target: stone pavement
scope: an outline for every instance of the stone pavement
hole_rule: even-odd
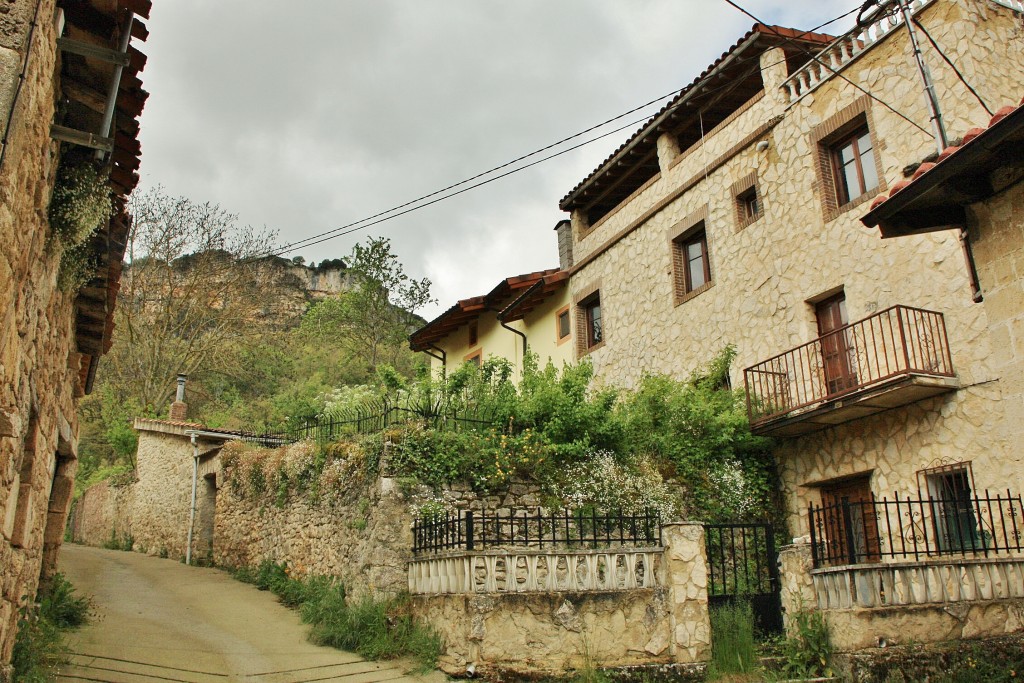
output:
[[[297,613],[279,604],[273,595],[232,579],[227,573],[215,569],[186,567],[178,562],[139,554],[65,544],[61,551],[60,568],[81,594],[93,597],[94,614],[89,624],[70,635],[71,662],[58,675],[59,682],[143,683],[147,682],[220,683],[247,681],[262,683],[327,683],[335,680],[347,683],[439,683],[445,679],[439,672],[423,677],[409,675],[401,664],[369,662],[355,654],[310,644],[306,639],[307,627],[300,622]]]

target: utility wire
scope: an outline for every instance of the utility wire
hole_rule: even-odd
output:
[[[930,137],[932,133],[892,106],[869,91],[837,71],[831,66],[820,60],[816,55],[805,49],[797,46],[802,52],[820,65],[832,72],[832,74],[840,78],[857,89],[884,106]],[[768,28],[770,27],[750,12],[732,0],[723,0],[728,4],[757,22],[764,25]]]
[[[950,67],[961,82],[974,96],[991,117],[994,113],[983,98],[967,80],[963,74],[952,60],[942,49],[916,16],[912,18],[914,23],[926,37],[932,46],[946,63]]]
[[[476,188],[561,155],[645,121],[648,117],[625,125],[551,155],[499,175],[489,180],[473,184],[460,190],[438,197],[444,193],[530,158],[594,131],[663,100],[678,95],[691,86],[687,85],[579,132],[495,167],[443,188],[370,216],[300,240],[280,246],[264,255],[252,258],[264,258],[281,255],[297,249],[315,245],[383,222]],[[861,9],[857,7],[793,37],[785,36],[781,47],[851,15]],[[734,89],[743,78],[738,78],[720,87],[702,90],[701,95],[712,94],[727,89]],[[759,60],[751,58],[740,58],[740,62],[751,61],[754,68],[760,68]],[[673,111],[678,105],[665,111]],[[435,198],[428,202],[423,200]]]

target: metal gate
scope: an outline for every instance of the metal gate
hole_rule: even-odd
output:
[[[734,601],[738,598],[748,599],[751,603],[757,628],[764,634],[780,633],[783,629],[779,575],[773,527],[766,523],[748,523],[744,524],[705,524],[705,536],[709,573],[708,592],[710,607]]]

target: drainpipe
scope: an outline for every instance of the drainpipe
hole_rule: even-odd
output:
[[[972,299],[975,303],[979,303],[983,301],[983,295],[973,253],[973,249],[970,240],[967,228],[962,226],[959,231],[959,236],[962,248],[968,269],[972,294]]]
[[[194,432],[190,434],[193,448],[193,470],[191,494],[191,503],[188,532],[187,536],[186,565],[190,565],[191,561],[194,523],[196,514],[197,488],[199,453],[197,439],[197,433]]]
[[[526,334],[507,325],[504,320],[505,312],[514,307],[522,301],[528,298],[532,293],[545,284],[545,279],[541,278],[501,311],[497,313],[497,320],[502,327],[514,333],[522,338],[523,352],[523,359],[525,363],[525,357],[528,351],[528,343]]]
[[[113,72],[99,133],[100,137],[111,137],[110,135],[123,69],[122,64],[116,64]],[[134,14],[129,10],[119,39],[118,50],[121,54],[126,54],[130,41],[132,24],[134,19]],[[98,160],[102,160],[104,156],[103,150],[97,150],[94,157]]]
[[[528,348],[527,337],[524,333],[509,326],[504,321],[499,315],[497,319],[500,325],[507,330],[521,337],[522,338],[523,354],[524,361]]]

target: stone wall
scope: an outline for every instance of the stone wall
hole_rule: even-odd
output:
[[[462,674],[471,666],[478,672],[536,674],[556,674],[575,669],[658,664],[696,664],[710,660],[711,637],[707,591],[707,563],[703,525],[699,523],[682,523],[663,525],[664,556],[657,571],[656,587],[578,592],[523,592],[507,586],[501,593],[461,593],[413,596],[415,610],[445,638],[445,651],[439,666],[450,675]]]
[[[54,183],[59,147],[49,138],[57,94],[55,87],[56,56],[53,0],[15,0],[5,2],[0,18],[0,126],[7,127],[7,113],[14,107],[0,174],[0,460],[0,680],[7,678],[19,608],[34,597],[41,578],[54,571],[77,467],[77,427],[74,398],[82,391],[79,380],[80,360],[74,341],[74,298],[56,286],[61,252],[52,242],[46,212]],[[40,19],[28,45],[29,28],[37,8]],[[19,75],[25,63],[25,77],[18,94]]]
[[[100,482],[87,490],[75,501],[69,522],[70,532],[74,542],[95,546],[101,546],[113,540],[122,541],[133,536],[131,515],[134,497],[134,486],[130,484],[122,486],[113,485],[108,482]]]

